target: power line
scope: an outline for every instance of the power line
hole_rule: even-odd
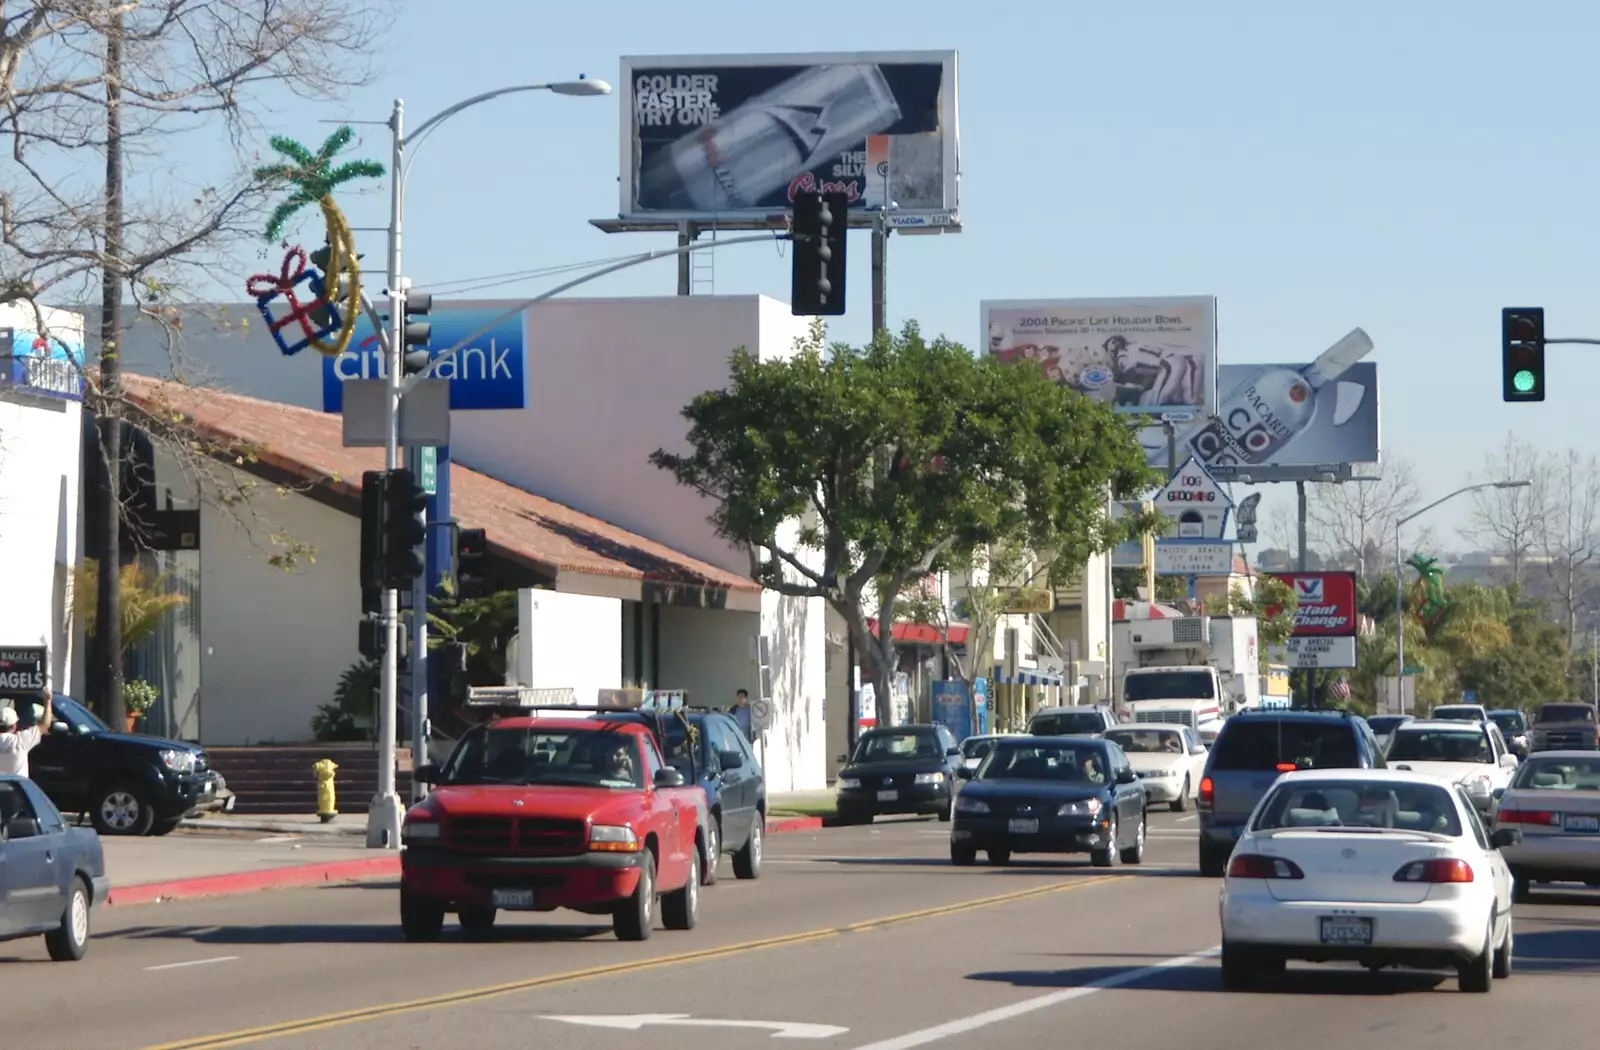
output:
[[[498,287],[523,281],[600,267],[622,261],[630,256],[618,256],[519,271],[514,271],[434,282],[418,282],[418,287],[440,294],[460,295],[468,292]]]

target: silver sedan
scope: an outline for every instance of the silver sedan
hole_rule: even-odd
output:
[[[1522,841],[1501,850],[1516,880],[1516,899],[1527,901],[1533,883],[1578,882],[1600,887],[1600,753],[1589,751],[1550,751],[1534,753],[1523,763],[1499,800],[1494,819],[1495,828],[1516,828],[1522,831]]]

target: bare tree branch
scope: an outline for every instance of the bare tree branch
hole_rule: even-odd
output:
[[[1587,567],[1600,551],[1600,457],[1573,450],[1550,456],[1548,471],[1548,495],[1537,530],[1556,609],[1566,633],[1569,651],[1575,641],[1578,619],[1584,604]]]
[[[1524,488],[1480,490],[1471,494],[1471,505],[1461,534],[1490,554],[1506,561],[1505,582],[1520,584],[1524,582],[1529,556],[1540,550],[1541,533],[1550,514],[1553,468],[1551,461],[1533,444],[1517,440],[1515,433],[1508,433],[1502,449],[1485,455],[1483,471],[1470,476],[1471,483],[1507,480],[1527,480],[1532,483]]]
[[[1308,529],[1331,564],[1353,569],[1368,582],[1383,570],[1394,544],[1399,521],[1418,505],[1420,493],[1411,464],[1395,456],[1385,463],[1380,481],[1317,484],[1312,489],[1308,510]]]

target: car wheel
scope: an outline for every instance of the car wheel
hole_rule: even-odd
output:
[[[613,915],[613,925],[615,934],[620,941],[641,941],[649,939],[653,929],[655,898],[656,865],[654,854],[647,849],[642,857],[639,881],[633,894],[616,904]]]
[[[1011,857],[1011,851],[1008,849],[1001,848],[999,849],[990,849],[986,851],[989,864],[996,866],[1003,866],[1009,864]]]
[[[165,820],[156,821],[153,825],[150,832],[151,836],[164,836],[174,831],[182,824],[183,818],[178,817]]]
[[[1462,993],[1486,993],[1491,990],[1493,975],[1493,944],[1492,923],[1486,933],[1483,950],[1471,960],[1459,966],[1458,988]]]
[[[698,851],[689,851],[691,870],[682,889],[662,895],[662,917],[664,926],[670,930],[691,930],[697,923],[700,898],[701,864]]]
[[[702,886],[712,886],[717,882],[722,845],[720,814],[712,813],[710,823],[706,829],[706,842],[705,857],[701,876]]]
[[[1170,805],[1171,812],[1183,812],[1187,809],[1190,792],[1190,779],[1186,776],[1178,796]]]
[[[1247,950],[1223,942],[1221,954],[1221,971],[1223,988],[1228,991],[1238,991],[1247,989],[1256,984],[1262,975],[1257,969],[1255,956]]]
[[[405,940],[413,942],[436,941],[441,934],[445,916],[444,906],[436,901],[415,895],[402,888],[400,896],[401,928]]]
[[[760,877],[763,860],[765,815],[758,810],[752,825],[749,838],[743,848],[734,855],[734,871],[737,878],[744,880],[756,879]]]
[[[1530,903],[1532,899],[1532,879],[1529,873],[1522,871],[1512,871],[1513,883],[1512,894],[1514,903]]]
[[[1493,978],[1498,979],[1505,979],[1511,977],[1513,970],[1514,946],[1514,932],[1512,919],[1508,914],[1506,934],[1499,948],[1495,951],[1493,959]]]
[[[1147,819],[1145,814],[1141,814],[1136,834],[1134,845],[1121,851],[1120,860],[1126,864],[1136,865],[1142,863],[1145,851],[1147,835]]]
[[[1221,878],[1225,873],[1226,867],[1231,850],[1226,851],[1202,840],[1199,847],[1198,865],[1200,876],[1207,878]]]
[[[82,878],[74,878],[71,892],[58,927],[45,934],[46,948],[51,959],[57,961],[76,961],[82,958],[86,952],[89,938],[89,891]]]
[[[955,798],[955,792],[952,791],[938,814],[938,818],[940,822],[950,822],[953,818],[953,809]]]
[[[479,937],[487,935],[493,928],[497,915],[497,910],[492,907],[478,907],[474,908],[464,908],[458,911],[458,921],[463,930],[471,936]]]
[[[1091,851],[1091,861],[1094,867],[1114,867],[1120,858],[1120,851],[1117,844],[1120,830],[1116,816],[1112,814],[1106,832],[1107,847]]]
[[[96,800],[91,809],[91,818],[94,828],[100,835],[141,836],[148,834],[153,826],[155,817],[148,793],[141,785],[130,781],[123,781],[111,785],[95,795]]]
[[[976,860],[977,850],[973,847],[953,843],[950,847],[950,855],[952,864],[959,866],[968,866],[974,864]]]

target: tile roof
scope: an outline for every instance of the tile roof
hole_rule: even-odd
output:
[[[464,527],[486,529],[493,550],[547,573],[576,572],[650,583],[685,585],[758,594],[760,587],[752,580],[681,553],[656,542],[452,462],[451,469],[451,512]],[[180,414],[210,440],[257,447],[261,463],[358,500],[362,472],[383,468],[382,449],[343,447],[342,417],[230,393],[129,374],[124,377],[129,398],[143,407],[167,409]]]

